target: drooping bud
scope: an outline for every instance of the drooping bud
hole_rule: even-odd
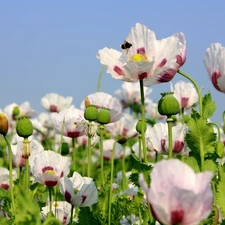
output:
[[[139,119],[136,125],[136,131],[139,133],[143,132],[142,131],[142,119]],[[146,131],[147,127],[146,121],[143,121],[144,125],[144,133]]]
[[[98,115],[98,111],[96,106],[94,105],[89,105],[85,110],[84,114],[84,118],[89,121],[93,121],[97,120]]]
[[[0,135],[1,133],[4,137],[7,133],[8,131],[8,120],[6,116],[2,113],[0,113]]]
[[[117,142],[120,144],[125,144],[127,141],[127,137],[122,136],[122,138],[121,136]]]
[[[216,152],[219,157],[219,158],[223,158],[224,154],[224,143],[220,141],[219,140],[216,144]]]
[[[61,146],[61,155],[63,156],[68,155],[69,151],[69,144],[65,142],[63,142]]]
[[[26,117],[20,117],[17,122],[16,129],[17,133],[20,137],[27,138],[33,134],[33,126],[30,120]]]
[[[13,114],[12,112],[13,118],[14,119],[18,118],[16,117],[19,116],[20,112],[20,110],[18,106],[15,106],[13,109]]]
[[[85,105],[86,109],[90,104],[90,102],[87,96],[85,99],[85,103],[84,101]]]
[[[110,113],[109,109],[103,108],[98,112],[97,122],[101,124],[108,124],[110,121]]]
[[[180,112],[180,107],[179,103],[176,98],[172,95],[174,93],[172,92],[166,92],[168,93],[163,93],[161,94],[162,96],[158,103],[158,112],[162,115],[166,115],[164,116],[171,117],[173,115],[175,115]]]

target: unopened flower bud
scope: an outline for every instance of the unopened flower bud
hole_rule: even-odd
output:
[[[63,156],[68,154],[69,152],[69,144],[65,142],[63,142],[61,148],[61,155]]]
[[[161,115],[165,115],[165,116],[169,117],[173,115],[175,115],[180,112],[180,107],[179,103],[176,98],[172,95],[174,93],[170,92],[167,92],[169,93],[163,93],[161,94],[162,96],[160,100],[159,99],[158,107],[158,111]]]
[[[33,126],[30,120],[26,117],[20,117],[17,122],[16,129],[17,133],[20,137],[27,138],[33,134]]]
[[[18,106],[16,106],[13,108],[13,112],[12,115],[13,113],[13,118],[15,118],[20,114],[20,110]]]
[[[219,140],[216,144],[216,152],[220,159],[221,158],[224,156],[224,143],[220,141]]]
[[[98,110],[96,106],[94,105],[89,105],[85,110],[84,114],[84,118],[89,121],[93,121],[97,120],[98,114]]]
[[[120,144],[125,144],[127,142],[127,138],[125,137],[120,137],[118,141],[116,141]]]
[[[136,125],[136,131],[140,133],[142,132],[142,119],[139,119],[139,120]],[[145,120],[143,123],[144,123],[144,133],[146,131],[147,127]]]
[[[99,111],[98,115],[97,120],[98,123],[103,124],[108,124],[110,121],[110,113],[109,109],[103,108]]]
[[[4,137],[7,133],[8,131],[8,120],[6,116],[2,113],[0,113],[0,135],[1,133]]]

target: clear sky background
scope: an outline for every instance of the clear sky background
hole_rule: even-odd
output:
[[[222,113],[225,109],[225,95],[215,90],[207,74],[203,63],[203,59],[206,49],[211,43],[219,42],[225,47],[225,0],[188,0],[184,1],[168,0],[154,1],[150,0],[134,1],[126,1],[116,0],[112,1],[94,0],[85,1],[71,0],[40,0],[36,1],[14,0],[0,0],[0,109],[14,102],[20,105],[25,101],[29,101],[32,107],[40,112],[44,111],[40,103],[41,98],[48,93],[55,92],[64,96],[73,96],[73,103],[79,108],[81,101],[89,94],[96,92],[99,73],[102,67],[96,56],[99,49],[106,47],[120,49],[120,45],[126,38],[131,28],[137,22],[142,23],[155,32],[158,39],[167,37],[176,32],[184,32],[187,42],[187,60],[181,70],[192,76],[203,89],[203,94],[210,91],[217,104],[217,110],[212,120],[222,124]],[[121,88],[122,82],[112,78],[108,73],[103,76],[102,91],[113,95],[116,90]],[[150,97],[157,102],[161,92],[169,91],[169,83],[152,86],[153,91]],[[177,74],[172,83],[174,83],[184,78]]]

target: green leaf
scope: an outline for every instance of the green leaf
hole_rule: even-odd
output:
[[[200,172],[200,170],[197,160],[193,157],[192,156],[186,157],[188,156],[183,156],[183,158],[184,162],[190,166],[196,173],[199,172]]]
[[[23,187],[15,186],[14,188],[15,192],[15,196],[16,196],[15,200],[17,208],[17,212],[15,216],[15,224],[20,225],[27,225],[25,224],[33,225],[37,225],[41,223],[41,218],[39,214],[40,214],[39,206],[38,205],[33,198],[32,193],[28,191],[24,190],[24,188]]]
[[[91,212],[89,207],[80,207],[79,218],[79,223],[77,224],[82,225],[98,225],[97,221],[96,220],[93,216],[92,212]]]
[[[147,183],[148,185],[150,182],[150,173],[152,169],[152,166],[147,165],[143,163],[139,160],[135,154],[131,154],[130,156],[130,160],[129,160],[131,164],[132,168],[132,173],[129,178],[131,182],[135,184],[135,185],[139,187],[140,186],[139,183],[138,178],[139,180],[139,174],[142,173],[143,173],[144,176]]]
[[[189,131],[186,135],[185,139],[190,149],[196,153],[204,153],[204,155],[209,154],[213,154],[215,150],[216,139],[216,135],[214,132],[212,125],[208,123],[206,119],[200,116],[199,113],[192,109],[192,114],[190,119],[187,124],[189,127]]]
[[[203,98],[202,104],[203,108],[203,117],[207,119],[211,117],[215,111],[216,110],[216,106],[215,101],[212,101],[212,98],[210,93],[206,94]]]
[[[205,171],[212,171],[213,173],[217,172],[217,166],[215,162],[213,160],[207,159],[205,162]]]
[[[224,168],[220,166],[219,168],[218,166],[219,172],[219,179],[217,183],[216,184],[216,193],[214,193],[219,207],[221,212],[224,218],[225,216],[225,193],[224,189],[225,185],[225,173],[223,169]]]

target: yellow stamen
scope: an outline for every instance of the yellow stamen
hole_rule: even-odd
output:
[[[58,202],[57,204],[56,202],[54,205],[55,208],[59,206]]]
[[[127,60],[129,61],[133,60],[133,61],[138,63],[139,62],[144,61],[148,61],[148,58],[144,55],[140,54],[136,54],[132,56]]]
[[[45,174],[48,173],[52,175],[55,175],[55,172],[52,170],[47,170],[43,173]]]

